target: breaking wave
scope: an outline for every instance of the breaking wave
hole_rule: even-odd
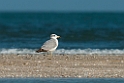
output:
[[[101,49],[103,50],[99,49],[57,49],[54,53],[54,54],[59,55],[66,55],[64,54],[71,55],[123,55],[124,53],[124,49],[121,50],[117,49]],[[0,49],[0,54],[41,54],[43,53],[38,53],[34,52],[37,50],[35,49]]]

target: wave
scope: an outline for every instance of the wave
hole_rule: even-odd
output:
[[[101,49],[103,50],[99,49],[57,49],[54,53],[54,54],[59,55],[66,55],[64,54],[71,55],[123,55],[124,53],[124,49],[121,50],[117,49]],[[14,48],[16,49],[0,49],[0,54],[25,54],[23,55],[28,54],[41,54],[43,53],[38,53],[34,52],[37,50],[35,49],[18,49]]]
[[[0,54],[35,54],[35,50],[33,49],[1,49],[0,52]]]

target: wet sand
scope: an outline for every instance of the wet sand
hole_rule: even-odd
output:
[[[53,57],[40,55],[0,55],[0,78],[9,77],[19,77],[23,78],[28,77],[65,77],[70,77],[87,78],[124,78],[124,55],[116,56],[118,55],[107,55],[103,56],[99,55],[63,55],[53,55]]]

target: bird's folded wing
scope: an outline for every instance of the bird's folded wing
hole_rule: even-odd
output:
[[[55,39],[51,39],[47,41],[46,41],[41,48],[45,50],[50,50],[56,47],[57,45]]]

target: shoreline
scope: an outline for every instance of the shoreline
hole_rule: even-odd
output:
[[[124,78],[124,56],[122,55],[108,55],[104,56],[96,55],[59,55],[54,56],[54,54],[52,57],[50,56],[36,55],[17,55],[12,54],[8,55],[0,55],[0,78],[38,78],[60,78],[58,77],[69,78]]]

